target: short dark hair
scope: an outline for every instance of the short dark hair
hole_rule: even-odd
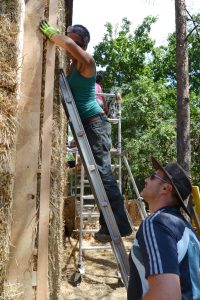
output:
[[[90,34],[88,30],[85,26],[79,24],[75,24],[75,25],[68,26],[67,30],[67,34],[68,33],[72,32],[77,34],[82,38],[83,42],[83,48],[86,49],[88,44],[90,40]]]
[[[96,79],[96,83],[101,83],[101,82],[103,78],[104,77],[100,74],[97,74]]]

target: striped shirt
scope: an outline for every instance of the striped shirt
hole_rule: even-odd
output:
[[[148,283],[147,279],[149,275],[153,275],[169,273],[176,274],[180,277],[181,290],[182,294],[182,300],[200,300],[200,243],[197,238],[192,227],[182,216],[178,208],[174,207],[164,207],[146,218],[141,225],[137,233],[129,256],[130,268],[130,277],[128,291],[128,300],[141,300],[143,295],[148,291]]]

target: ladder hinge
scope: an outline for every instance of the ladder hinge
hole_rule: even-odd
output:
[[[77,135],[80,137],[84,135],[84,131],[83,130],[79,130],[81,131],[77,132]]]
[[[112,240],[115,245],[119,245],[121,242],[120,238],[116,237],[115,236]]]
[[[102,206],[105,207],[108,205],[107,201],[101,201]]]
[[[95,165],[89,165],[89,169],[90,171],[94,171],[96,169]]]

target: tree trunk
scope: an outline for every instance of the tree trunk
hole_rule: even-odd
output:
[[[190,116],[189,93],[189,86],[188,63],[188,55],[187,32],[186,12],[185,7],[185,0],[175,0],[176,26],[176,52],[177,74],[177,160],[180,165],[186,170],[190,173],[191,165],[191,155],[190,132]]]

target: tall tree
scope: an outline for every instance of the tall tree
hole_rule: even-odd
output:
[[[190,172],[191,164],[191,155],[190,132],[190,115],[189,92],[189,84],[188,61],[188,54],[187,31],[187,24],[186,13],[185,0],[175,0],[176,27],[176,47],[177,83],[177,160],[184,169]]]

